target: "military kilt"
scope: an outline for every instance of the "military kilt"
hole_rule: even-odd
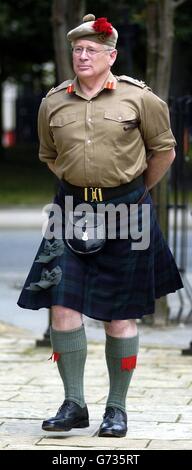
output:
[[[34,261],[19,298],[18,305],[23,308],[36,310],[44,307],[49,308],[54,305],[59,305],[76,310],[91,318],[104,321],[132,319],[140,318],[144,315],[154,314],[155,299],[177,290],[183,287],[182,281],[174,259],[159,227],[150,194],[148,193],[138,208],[138,219],[141,224],[141,216],[142,204],[148,204],[150,208],[150,244],[145,250],[131,250],[131,236],[126,239],[108,239],[102,250],[98,253],[93,255],[78,255],[74,253],[60,240],[51,240],[47,247],[47,240],[43,238]],[[123,203],[127,205],[136,204],[144,193],[146,187],[142,186],[120,198],[116,198],[106,202],[116,205]],[[61,182],[54,202],[58,204],[64,213],[64,198],[66,194]],[[96,207],[96,203],[92,203],[92,207]]]

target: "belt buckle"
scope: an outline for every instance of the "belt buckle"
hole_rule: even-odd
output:
[[[91,191],[91,202],[99,201],[99,202],[103,201],[103,198],[102,189],[97,187],[91,187],[89,188],[85,187],[84,190],[84,197],[85,201],[88,201],[88,189],[92,190]]]

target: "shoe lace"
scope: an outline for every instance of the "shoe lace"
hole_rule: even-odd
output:
[[[65,400],[61,406],[59,408],[57,413],[59,413],[65,409],[70,407],[70,402],[67,400]]]
[[[108,407],[106,410],[105,415],[104,413],[104,418],[108,417],[110,418],[114,418],[115,414],[115,409],[112,407]]]

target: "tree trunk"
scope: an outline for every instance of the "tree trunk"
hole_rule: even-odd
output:
[[[163,100],[167,101],[169,93],[170,76],[171,72],[172,56],[174,33],[174,5],[173,0],[147,0],[147,46],[148,44],[147,53],[147,81],[155,93],[157,93]]]
[[[67,79],[73,78],[74,74],[72,67],[72,64],[70,56],[70,45],[66,37],[68,31],[73,28],[79,23],[81,23],[85,10],[85,0],[53,0],[52,9],[52,14],[53,36],[54,41],[55,57],[57,73],[57,79],[58,83],[60,83]]]
[[[157,74],[156,83],[156,92],[164,101],[168,101],[170,81],[172,60],[173,45],[174,33],[174,9],[172,0],[159,0],[158,3],[158,28],[159,32],[158,49]]]
[[[156,1],[147,1],[147,14],[146,12],[147,19],[147,62],[146,81],[154,91],[156,88],[156,71],[157,67],[158,45],[158,39],[157,35],[158,23],[158,17],[157,6]]]
[[[147,82],[151,87],[153,91],[165,101],[168,101],[172,61],[172,56],[174,36],[174,17],[175,9],[184,3],[187,0],[147,0],[146,12],[147,30],[147,69],[146,76]]]

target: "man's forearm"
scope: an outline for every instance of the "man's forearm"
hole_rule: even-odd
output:
[[[172,149],[171,150],[163,152],[156,152],[148,161],[148,166],[144,173],[144,178],[146,186],[150,189],[156,185],[162,178],[166,173],[173,161],[175,157],[175,151],[176,150]]]

